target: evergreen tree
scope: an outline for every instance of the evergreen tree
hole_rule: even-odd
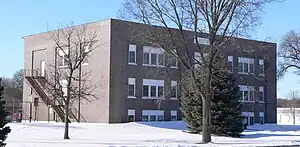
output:
[[[6,140],[7,136],[11,131],[10,127],[9,127],[5,125],[9,122],[7,122],[6,118],[8,114],[8,112],[6,110],[5,105],[5,101],[1,100],[3,99],[3,94],[4,88],[2,83],[2,79],[0,77],[0,147],[2,147],[6,145],[7,144],[3,142]]]
[[[225,70],[223,65],[224,70],[218,70],[221,72],[215,73],[212,83],[213,88],[214,86],[214,97],[212,98],[211,119],[212,129],[211,127],[212,134],[223,136],[240,137],[240,136],[244,129],[243,126],[243,119],[241,110],[242,106],[239,100],[240,96],[239,95],[239,88],[236,84],[232,74]],[[193,133],[201,133],[202,125],[202,99],[194,94],[193,90],[192,89],[186,90],[181,102],[181,110],[184,116],[185,121],[188,123],[189,130]]]
[[[223,76],[220,81],[216,81],[216,83],[212,83],[216,85],[217,85],[216,92],[216,94],[212,100],[212,128],[213,134],[223,136],[240,137],[241,134],[244,130],[242,112],[241,113],[242,105],[239,101],[240,96],[239,93],[239,89],[238,85],[235,84],[235,80],[231,74],[227,72],[220,76]]]
[[[181,107],[180,107],[182,114],[183,112],[184,120],[188,123],[188,127],[192,134],[193,133],[201,133],[202,127],[202,99],[199,97],[195,96],[192,90],[188,90],[186,91],[185,92],[183,98],[182,96]]]

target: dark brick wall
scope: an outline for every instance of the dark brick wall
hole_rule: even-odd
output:
[[[176,80],[180,79],[180,69],[149,67],[142,66],[143,57],[142,50],[143,46],[148,44],[143,37],[144,32],[140,30],[146,26],[141,24],[127,22],[116,20],[111,20],[111,35],[110,80],[110,122],[127,122],[127,109],[135,108],[136,114],[136,119],[137,121],[141,120],[141,109],[164,109],[165,111],[165,119],[169,121],[170,110],[178,110],[179,102],[175,100],[170,100],[167,98],[161,102],[160,108],[158,106],[153,100],[147,100],[141,99],[142,91],[142,82],[143,78],[158,79],[165,80],[165,89],[170,86],[170,80]],[[243,39],[235,39],[223,49],[220,51],[226,56],[234,56],[234,65],[236,68],[234,71],[237,80],[237,84],[244,85],[249,85],[257,87],[260,86],[265,86],[265,95],[266,101],[265,103],[257,104],[250,103],[244,106],[244,111],[252,112],[254,109],[255,117],[258,118],[260,112],[265,112],[265,122],[270,123],[276,123],[276,61],[276,44]],[[238,61],[238,57],[246,57],[255,59],[255,67],[256,75],[241,75],[237,74]],[[128,78],[136,78],[136,91],[137,99],[127,99],[127,84]],[[133,44],[137,45],[136,54],[137,65],[128,65],[128,44]],[[265,59],[266,76],[258,76],[258,59]],[[193,34],[190,32],[185,32],[190,41],[190,45],[191,47],[195,46],[193,42]],[[155,27],[156,30],[167,31],[163,28],[159,28]],[[154,27],[148,26],[149,29],[153,29]]]

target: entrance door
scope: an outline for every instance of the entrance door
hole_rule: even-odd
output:
[[[41,61],[41,76],[43,76],[44,78],[45,74],[45,67],[46,63],[43,59],[43,61]]]

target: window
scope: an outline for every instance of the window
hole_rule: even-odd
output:
[[[88,65],[88,61],[89,55],[90,51],[89,53],[89,48],[91,45],[91,43],[89,42],[84,42],[86,43],[82,43],[82,47],[84,51],[83,52],[83,53],[80,58],[82,59],[82,65]]]
[[[61,67],[68,66],[68,53],[69,55],[68,50],[59,50],[58,53],[58,66]]]
[[[264,112],[259,112],[260,122],[260,124],[264,124]]]
[[[177,58],[171,55],[169,57],[169,64],[171,68],[177,68],[178,66],[178,60],[176,59]]]
[[[249,59],[249,72],[253,74],[255,73],[254,66],[255,68],[254,63],[254,59]]]
[[[238,67],[238,72],[241,73],[243,72],[243,63],[238,62],[240,63],[238,63],[239,69]]]
[[[39,103],[39,98],[35,98],[33,99],[34,101],[34,106],[37,107],[38,107]]]
[[[153,53],[152,52],[150,58],[151,56],[151,61],[150,59],[151,63],[149,64],[153,65],[157,65],[157,54]]]
[[[259,60],[259,73],[260,75],[264,75],[264,60]]]
[[[152,97],[156,97],[156,86],[149,86],[151,87],[150,92],[150,96]]]
[[[194,37],[194,43],[198,43],[196,41],[197,38],[199,44],[210,45],[209,39],[201,37]]]
[[[254,73],[254,59],[247,58],[241,57],[239,57],[238,59],[239,65],[238,63],[239,67],[238,71],[241,75],[241,73],[247,74],[248,73]]]
[[[157,117],[157,121],[164,121],[164,116],[162,115],[158,115]]]
[[[68,81],[66,80],[61,80],[60,83],[61,89],[63,93],[63,96],[67,96],[67,92],[68,88],[67,90]]]
[[[242,114],[244,117],[244,123],[247,123],[249,125],[254,125],[254,112],[242,112]]]
[[[200,52],[195,52],[194,54],[194,58],[195,62],[194,60],[195,64],[194,62],[196,68],[199,67],[200,67],[200,65],[203,59],[202,58]],[[204,58],[206,58],[208,55],[208,53],[203,53]]]
[[[149,53],[143,53],[143,64],[144,64],[148,65],[150,62],[149,63],[150,57]]]
[[[254,86],[239,85],[240,89],[240,101],[253,101],[255,98],[255,91]]]
[[[178,93],[177,85],[177,81],[171,81],[171,99],[177,99],[177,91]]]
[[[147,85],[143,85],[143,97],[149,97],[149,86]]]
[[[150,115],[150,121],[156,121],[156,115]]]
[[[264,100],[264,87],[260,86],[259,89],[259,101],[263,102]]]
[[[255,91],[254,86],[249,86],[248,88],[249,98],[248,96],[249,100],[247,101],[254,101],[255,97]]]
[[[170,117],[171,121],[176,121],[177,119],[177,111],[175,110],[171,110],[171,119]]]
[[[174,56],[177,54],[176,50],[172,50],[173,56],[171,53],[168,57],[168,62],[169,60],[168,64],[169,64],[171,68],[177,68],[178,66],[178,61],[176,57]]]
[[[164,66],[165,64],[165,59],[164,54],[158,54],[158,65]]]
[[[129,65],[130,64],[134,64],[135,66],[136,62],[136,45],[129,44],[128,60]]]
[[[134,122],[135,120],[135,110],[133,109],[128,109],[128,122]]]
[[[243,68],[242,72],[244,73],[248,73],[248,69],[249,69],[248,65],[250,64],[246,63],[243,63]]]
[[[252,125],[254,125],[254,116],[250,116],[250,120],[249,124]]]
[[[142,121],[164,121],[164,111],[160,110],[142,110]]]
[[[248,72],[253,73],[254,73],[254,64],[249,64],[250,66],[249,65],[250,71]]]
[[[164,96],[164,90],[163,86],[158,86],[158,97],[160,97],[160,98]]]
[[[244,91],[240,90],[240,101],[243,101],[243,96],[244,98],[243,93]]]
[[[164,66],[165,64],[165,57],[163,49],[159,48],[149,47],[145,46],[143,49],[143,65],[160,66]]]
[[[248,101],[249,98],[248,91],[244,91],[244,94],[243,101]]]
[[[244,118],[243,124],[244,122],[244,124],[248,124],[249,125],[248,121],[249,122],[248,116],[243,116]]]
[[[136,98],[135,95],[135,78],[128,78],[128,98]]]
[[[134,115],[128,115],[128,122],[134,122],[135,121],[134,118],[135,120]]]
[[[142,115],[142,121],[148,121],[149,120],[147,115]]]
[[[228,60],[227,64],[228,70],[229,72],[233,72],[233,56],[228,56]]]
[[[164,81],[162,80],[155,80],[147,79],[143,79],[143,98],[154,99],[163,98],[164,96]]]
[[[195,52],[194,55],[195,62],[195,66],[196,68],[201,66],[199,65],[201,61],[201,54],[199,52]]]

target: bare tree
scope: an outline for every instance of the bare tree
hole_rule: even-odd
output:
[[[4,93],[8,96],[13,98],[19,101],[22,101],[23,93],[23,80],[24,76],[23,74],[23,70],[19,70],[15,72],[12,78],[3,78],[3,83],[5,87],[5,91]]]
[[[64,105],[65,116],[64,121],[65,122],[64,139],[69,139],[69,123],[70,109],[74,102],[78,102],[78,109],[80,109],[80,103],[84,101],[92,101],[99,98],[99,97],[94,91],[100,84],[94,81],[92,83],[90,76],[90,71],[81,67],[86,64],[93,50],[97,48],[99,45],[100,40],[97,40],[97,33],[88,29],[87,25],[75,26],[71,25],[64,28],[52,31],[49,31],[51,38],[55,44],[55,61],[54,65],[49,65],[46,76],[46,84],[44,85],[47,90],[48,94],[50,95],[51,103],[55,103],[56,102]],[[80,110],[78,110],[78,119],[80,122]]]
[[[292,30],[285,34],[285,35],[281,41],[280,44],[278,55],[279,59],[279,63],[278,78],[282,78],[287,71],[291,69],[294,69],[294,72],[299,75],[300,73],[300,33],[295,31],[296,30]]]
[[[15,88],[22,90],[23,88],[23,83],[24,75],[24,71],[23,70],[19,70],[15,72],[12,78],[12,82],[13,82]]]
[[[285,34],[280,43],[280,45],[278,53],[279,61],[277,75],[278,79],[280,79],[284,77],[285,73],[289,71],[290,70],[292,70],[294,74],[300,75],[300,33],[295,31],[296,30],[292,30]],[[300,99],[298,91],[293,90],[292,92],[291,90],[288,96],[289,101],[288,99],[286,106],[289,108],[289,112],[293,119],[293,124],[295,124],[295,119],[298,114],[299,114],[299,110],[297,108],[297,104]]]
[[[254,27],[258,25],[261,11],[265,5],[275,0],[125,0],[121,13],[123,14],[122,18],[126,18],[135,20],[145,24],[162,26],[166,28],[166,31],[158,27],[149,28],[145,27],[144,34],[136,33],[142,36],[153,45],[161,47],[166,52],[177,58],[186,72],[182,82],[183,88],[191,89],[195,91],[195,95],[202,98],[203,104],[203,129],[202,142],[207,143],[211,141],[211,99],[213,95],[213,89],[211,82],[214,77],[214,73],[218,72],[216,57],[220,54],[220,51],[229,41],[234,42],[234,37],[247,37]],[[191,34],[195,36],[194,41],[196,46],[190,46],[189,42]],[[191,55],[194,51],[199,52],[198,58],[195,58]],[[200,37],[206,38],[209,40],[202,40],[197,38]],[[201,42],[204,41],[206,45],[200,45]]]
[[[297,107],[297,101],[299,101],[300,99],[299,92],[296,90],[291,90],[289,93],[287,98],[289,99],[288,103],[287,104],[288,110],[289,108],[289,113],[292,117],[293,121],[294,126],[295,125],[296,117],[299,116],[300,110],[299,112],[299,107]]]

